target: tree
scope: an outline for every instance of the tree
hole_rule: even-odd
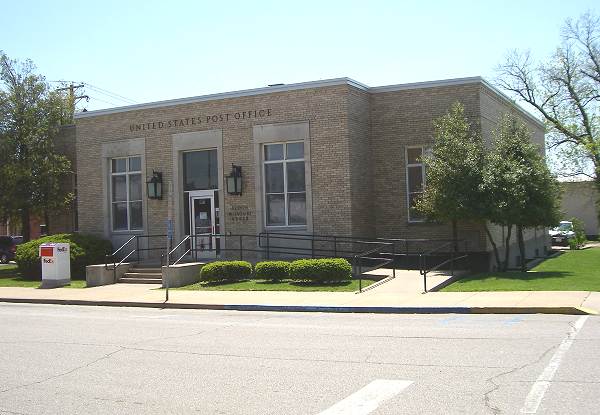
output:
[[[525,268],[525,249],[523,229],[554,225],[559,219],[560,190],[558,183],[548,168],[540,148],[531,142],[531,134],[523,122],[513,115],[505,115],[500,118],[498,127],[493,133],[491,148],[486,151],[480,135],[473,129],[465,115],[463,106],[459,103],[454,103],[447,114],[434,121],[435,134],[432,152],[423,158],[426,168],[426,187],[422,197],[417,201],[417,209],[429,220],[452,223],[453,239],[457,242],[457,222],[462,221],[473,221],[481,223],[492,246],[498,270],[507,271],[510,242],[514,226],[521,255],[521,268]],[[497,245],[489,228],[488,222],[508,228],[505,243],[504,261],[501,261]]]
[[[22,63],[10,59],[0,50],[0,178],[0,217],[17,216],[21,219],[24,241],[30,240],[29,223],[32,214],[43,215],[47,218],[49,209],[59,209],[67,205],[72,199],[72,195],[67,193],[62,189],[61,182],[72,170],[68,158],[56,153],[54,149],[54,140],[62,123],[67,122],[71,119],[68,100],[61,93],[51,90],[43,77],[34,73],[35,68],[32,62],[28,60]]]
[[[504,63],[499,66],[497,82],[499,86],[515,95],[518,99],[532,106],[544,119],[548,128],[548,151],[556,151],[560,161],[559,174],[567,176],[584,175],[594,180],[596,186],[600,191],[600,118],[599,114],[600,94],[600,18],[588,12],[575,21],[567,20],[562,30],[561,43],[554,54],[548,59],[536,65],[529,52],[513,52],[508,55]]]
[[[483,156],[483,147],[480,135],[474,131],[465,115],[463,105],[457,101],[452,106],[447,114],[434,121],[435,135],[433,148],[430,155],[423,157],[426,168],[426,187],[423,196],[417,203],[417,209],[430,220],[451,223],[454,241],[454,249],[457,250],[457,222],[464,220],[481,219],[481,200],[479,190],[482,178]]]
[[[493,223],[507,227],[503,265],[496,256],[498,269],[507,271],[513,225],[516,229],[521,261],[521,269],[525,271],[525,249],[523,229],[555,225],[559,220],[560,187],[558,183],[551,173],[546,164],[540,148],[531,142],[531,135],[525,124],[512,114],[507,114],[501,117],[498,127],[493,133],[492,149],[486,154],[483,172],[482,191],[486,196],[485,203],[485,217]]]

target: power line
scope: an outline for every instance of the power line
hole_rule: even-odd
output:
[[[121,106],[121,104],[113,102],[107,101],[105,100],[92,95],[90,95],[90,98],[110,105],[117,106]]]
[[[101,93],[105,95],[111,96],[116,99],[118,99],[122,101],[128,102],[132,104],[136,104],[138,103],[134,100],[130,99],[121,95],[110,91],[103,88],[101,88],[86,82],[82,82],[84,84],[97,92]]]

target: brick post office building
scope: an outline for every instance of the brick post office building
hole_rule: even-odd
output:
[[[347,78],[284,85],[85,112],[76,115],[76,133],[79,230],[112,239],[115,248],[133,235],[165,235],[170,199],[174,228],[174,244],[194,232],[255,235],[263,232],[349,236],[376,238],[451,238],[450,225],[425,223],[410,207],[426,185],[420,157],[433,142],[433,120],[445,114],[456,100],[463,103],[468,117],[487,141],[501,113],[510,111],[519,115],[532,131],[533,139],[543,147],[544,129],[543,124],[517,107],[480,77],[378,87],[369,87]],[[470,240],[472,251],[489,251],[484,230],[476,224],[462,224],[458,236]],[[542,253],[548,243],[543,230],[528,233],[528,256]],[[150,198],[154,190],[151,180],[162,183],[162,199]],[[200,238],[200,244],[224,246],[228,240]],[[227,181],[235,178],[241,181],[241,190],[228,188]]]

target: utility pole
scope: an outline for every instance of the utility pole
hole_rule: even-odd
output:
[[[86,99],[86,101],[89,101],[89,96],[87,95],[83,95],[77,96],[75,95],[75,91],[80,88],[83,88],[85,85],[82,83],[78,85],[74,85],[72,81],[68,87],[58,88],[57,91],[64,91],[68,90],[69,92],[69,103],[71,107],[71,113],[73,114],[75,111],[75,106],[78,101],[82,99]]]

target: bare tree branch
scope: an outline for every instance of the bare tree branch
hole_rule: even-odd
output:
[[[529,52],[510,52],[503,63],[498,68],[497,84],[501,88],[514,95],[517,99],[530,105],[544,118],[556,137],[547,149],[555,149],[564,145],[570,148],[560,154],[570,160],[566,165],[572,167],[592,164],[596,182],[600,188],[600,86],[600,18],[588,12],[576,20],[567,20],[562,33],[562,42],[552,56],[534,66]]]

